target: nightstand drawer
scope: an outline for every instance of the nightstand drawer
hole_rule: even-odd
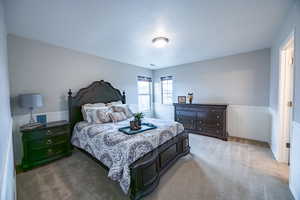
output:
[[[52,146],[55,145],[64,143],[68,142],[69,138],[68,134],[63,134],[61,135],[57,135],[49,137],[46,137],[41,139],[31,140],[28,144],[30,150],[39,149]]]
[[[29,133],[24,134],[24,137],[27,139],[33,139],[48,138],[53,136],[60,135],[68,134],[70,132],[69,127],[70,126],[65,126],[61,127],[57,127],[51,128],[40,130],[36,130],[32,131]]]
[[[37,161],[53,157],[67,152],[69,148],[69,144],[67,143],[64,143],[56,145],[46,148],[40,149],[31,149],[30,148],[29,153],[31,156],[29,158],[30,161]]]

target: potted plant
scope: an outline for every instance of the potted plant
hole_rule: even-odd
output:
[[[136,121],[139,127],[140,125],[141,127],[141,121],[143,117],[144,119],[144,114],[141,112],[137,113],[135,113],[134,116],[134,121]]]

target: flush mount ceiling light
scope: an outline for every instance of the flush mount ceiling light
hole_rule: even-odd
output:
[[[152,43],[153,43],[155,47],[160,48],[164,47],[165,46],[166,46],[169,41],[169,39],[165,37],[157,37],[153,39],[152,38]]]

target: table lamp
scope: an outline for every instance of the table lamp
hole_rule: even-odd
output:
[[[30,120],[28,124],[24,125],[26,127],[33,127],[41,124],[37,123],[36,123],[33,117],[33,110],[36,108],[42,107],[43,105],[43,99],[41,95],[41,94],[36,93],[33,93],[29,94],[23,94],[19,96],[20,104],[21,107],[30,110]]]

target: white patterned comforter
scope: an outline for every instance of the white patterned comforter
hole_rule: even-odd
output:
[[[85,122],[80,122],[75,125],[71,141],[73,145],[82,149],[88,152],[108,167],[109,169],[108,177],[115,181],[118,181],[123,191],[127,193],[130,186],[130,174],[129,165],[144,155],[165,142],[182,132],[184,129],[180,123],[172,121],[167,121],[150,118],[145,118],[142,122],[151,123],[157,126],[159,128],[132,135],[127,135],[118,131],[119,128],[130,125],[129,124],[130,119],[117,123],[93,124]]]

